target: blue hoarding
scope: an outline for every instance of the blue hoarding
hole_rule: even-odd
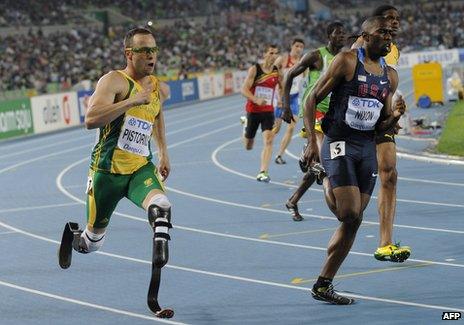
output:
[[[171,81],[167,82],[170,88],[170,92],[171,96],[163,105],[167,107],[174,104],[183,102],[188,101],[198,100],[199,98],[198,86],[197,79],[187,79],[183,80]]]
[[[88,105],[88,101],[90,97],[93,93],[95,91],[91,90],[82,90],[77,92],[78,100],[78,106],[80,119],[80,123],[83,124],[85,119],[85,115]]]

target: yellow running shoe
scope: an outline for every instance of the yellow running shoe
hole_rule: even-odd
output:
[[[408,246],[402,246],[398,243],[392,244],[381,247],[378,248],[374,254],[375,258],[380,261],[388,261],[401,263],[408,259],[411,253],[411,248]]]
[[[301,138],[307,138],[307,133],[304,127],[300,130],[299,135]]]

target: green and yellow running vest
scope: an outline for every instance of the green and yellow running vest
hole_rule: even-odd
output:
[[[161,108],[158,79],[154,76],[150,76],[153,84],[152,100],[149,104],[145,105],[134,106],[110,123],[100,128],[97,141],[92,152],[91,159],[90,170],[118,174],[131,174],[152,160],[152,154],[150,146],[150,141],[153,131],[155,119],[159,113]],[[142,86],[122,71],[117,71],[122,74],[129,84],[129,91],[125,99],[132,97],[139,92],[143,90]]]
[[[327,69],[330,64],[333,60],[335,56],[328,51],[327,47],[322,47],[318,49],[322,58],[323,66],[321,70],[311,70],[305,83],[303,91],[303,95],[300,107],[300,117],[303,117],[304,107],[305,103],[319,78]],[[330,94],[325,98],[317,105],[316,109],[324,114],[328,111],[330,99]]]

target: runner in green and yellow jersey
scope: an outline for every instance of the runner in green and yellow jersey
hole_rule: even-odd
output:
[[[302,117],[307,99],[321,75],[325,72],[337,53],[339,53],[345,44],[346,38],[346,33],[343,24],[339,22],[332,22],[327,27],[328,44],[304,55],[298,64],[289,71],[285,80],[283,100],[284,104],[284,111],[282,119],[288,123],[291,121],[292,117],[289,105],[289,95],[293,79],[297,76],[308,70],[307,78],[300,107],[300,117]],[[306,164],[300,164],[305,174],[299,186],[286,203],[286,207],[292,215],[294,221],[299,221],[304,220],[299,213],[297,203],[303,195],[315,181],[322,169],[319,164],[311,166],[308,171]],[[320,124],[329,107],[330,95],[317,105],[316,114],[315,129],[319,147],[322,145],[323,133]]]
[[[65,226],[59,252],[59,265],[65,269],[70,266],[73,249],[80,253],[88,253],[96,251],[102,247],[109,222],[112,214],[120,200],[125,197],[147,212],[149,222],[153,230],[153,254],[152,279],[148,296],[149,307],[158,317],[169,318],[173,316],[173,311],[169,309],[162,310],[157,302],[161,268],[168,262],[168,241],[170,237],[168,231],[171,226],[171,205],[165,193],[163,182],[169,175],[170,168],[165,135],[165,127],[162,109],[162,102],[169,97],[169,89],[167,85],[160,82],[153,74],[157,58],[158,49],[154,35],[150,30],[142,28],[134,28],[127,33],[124,40],[124,49],[127,65],[124,70],[115,70],[106,74],[98,81],[96,89],[89,102],[89,107],[85,117],[85,124],[88,129],[98,129],[97,141],[92,152],[86,192],[87,196],[87,226],[81,231],[77,223],[69,222]],[[151,162],[152,154],[150,146],[151,137],[155,140],[158,148],[158,168]]]

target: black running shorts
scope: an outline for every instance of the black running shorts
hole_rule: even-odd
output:
[[[268,130],[272,130],[274,123],[274,112],[265,112],[261,113],[247,113],[247,119],[245,133],[245,137],[252,140],[255,136],[258,128],[261,124],[261,130],[264,131]]]
[[[376,148],[375,140],[371,139],[358,137],[338,140],[325,136],[324,139],[321,152],[321,161],[329,178],[332,188],[343,186],[355,186],[359,187],[360,192],[371,195],[375,186],[378,171],[377,167]]]

